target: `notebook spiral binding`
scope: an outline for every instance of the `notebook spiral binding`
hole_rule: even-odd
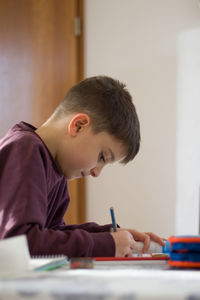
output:
[[[59,258],[57,259],[62,258],[60,259],[64,258],[62,259],[66,258],[67,260],[67,256],[62,254],[57,254],[53,255],[53,254],[51,255],[33,255],[32,254],[31,259],[52,259],[56,258],[54,259]]]

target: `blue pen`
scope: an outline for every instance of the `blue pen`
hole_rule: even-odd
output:
[[[117,227],[115,219],[114,209],[112,206],[110,209],[111,218],[113,227],[113,231],[116,232],[117,232]]]

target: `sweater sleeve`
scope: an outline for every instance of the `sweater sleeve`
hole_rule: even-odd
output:
[[[36,224],[27,232],[27,236],[31,255],[54,255],[63,254],[69,257],[86,257],[109,256],[114,256],[115,252],[115,246],[114,241],[110,233],[106,232],[94,233],[90,233],[86,231],[81,229],[69,230],[59,230],[57,231],[49,229],[44,230],[40,230]]]
[[[112,228],[112,224],[100,225],[94,222],[90,222],[86,223],[73,225],[64,225],[66,229],[71,230],[78,229],[82,229],[92,233],[93,231],[93,233],[104,232],[110,232],[111,228]],[[58,228],[62,229],[62,225],[61,227]]]
[[[1,151],[0,156],[0,167],[1,171],[0,178],[0,187],[1,191],[0,206],[0,239],[17,235],[23,234],[27,235],[29,247],[31,255],[48,255],[63,254],[69,257],[80,257],[85,256],[89,257],[100,256],[114,256],[115,252],[115,247],[114,240],[108,231],[111,225],[100,226],[94,223],[88,223],[80,225],[64,226],[47,226],[49,219],[48,212],[49,210],[47,182],[47,176],[45,166],[45,162],[43,150],[39,147],[31,146],[27,140],[25,144],[21,143],[10,144]]]

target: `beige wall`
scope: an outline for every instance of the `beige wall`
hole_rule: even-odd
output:
[[[87,217],[89,221],[93,220],[102,223],[110,223],[109,206],[114,205],[117,221],[122,226],[136,228],[143,231],[153,231],[166,237],[175,233],[176,223],[176,199],[177,187],[176,183],[177,111],[176,101],[177,85],[177,41],[181,32],[187,29],[200,26],[200,16],[199,1],[191,0],[86,0],[86,25],[85,32],[86,38],[85,47],[86,76],[91,76],[99,74],[105,74],[119,79],[125,82],[133,96],[141,123],[142,143],[140,152],[134,161],[125,167],[118,165],[106,167],[98,179],[89,178],[87,182]]]

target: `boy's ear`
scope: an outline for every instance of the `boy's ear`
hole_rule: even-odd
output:
[[[86,127],[90,124],[90,118],[87,114],[83,113],[78,113],[80,114],[76,114],[71,120],[68,126],[68,132],[70,136],[75,136]]]

